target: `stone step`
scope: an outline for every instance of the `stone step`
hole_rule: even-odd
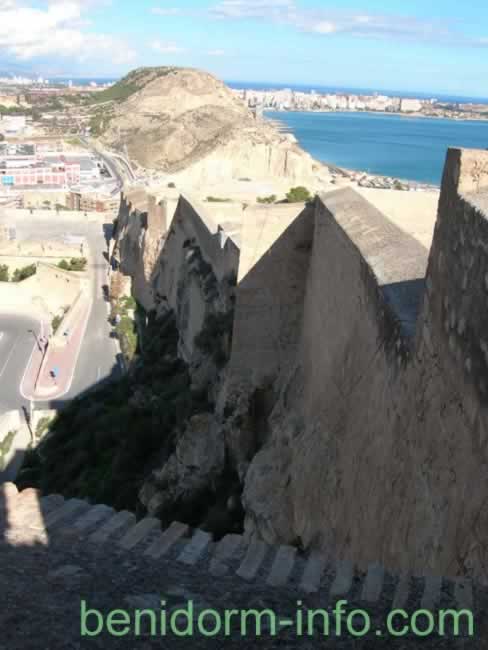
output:
[[[59,507],[54,508],[51,512],[48,513],[44,519],[44,525],[46,529],[51,529],[62,521],[68,519],[81,510],[87,508],[87,504],[83,500],[73,498],[66,501]]]
[[[79,533],[84,532],[106,520],[114,514],[114,509],[105,505],[96,505],[93,506],[73,523],[72,530]]]
[[[454,580],[454,596],[459,609],[474,611],[473,584],[471,579],[465,578],[459,578]]]
[[[212,535],[202,530],[198,529],[179,555],[177,561],[191,566],[195,564],[202,555],[212,540]]]
[[[263,542],[259,540],[253,540],[248,547],[246,554],[241,564],[235,574],[242,578],[249,581],[254,579],[261,565],[265,558],[268,548],[268,546]]]
[[[320,588],[321,579],[326,565],[326,559],[324,555],[317,551],[313,551],[308,558],[305,567],[300,584],[300,590],[306,593],[316,593]]]
[[[214,556],[211,560],[209,570],[211,574],[216,577],[220,577],[227,574],[229,569],[229,563],[234,556],[238,553],[240,548],[244,546],[244,541],[242,535],[232,534],[228,534],[217,544]]]
[[[64,504],[65,500],[63,496],[58,494],[54,494],[41,498],[41,509],[46,512],[47,512],[60,507]]]
[[[336,574],[335,579],[331,587],[330,593],[331,597],[344,596],[351,590],[353,578],[354,568],[352,562],[346,561],[338,561],[336,567]]]
[[[156,529],[161,527],[161,521],[152,517],[146,517],[138,522],[135,526],[128,530],[124,536],[119,540],[118,545],[125,550],[130,550],[143,541],[148,535],[150,533]]]
[[[98,529],[90,535],[88,539],[95,544],[104,544],[108,539],[114,535],[124,531],[128,528],[134,527],[137,519],[133,513],[126,511],[120,511],[115,514]]]
[[[144,552],[145,555],[153,559],[157,559],[167,553],[171,547],[181,539],[189,535],[189,526],[179,522],[173,522]]]
[[[32,500],[38,502],[41,500],[41,493],[39,489],[33,488],[27,488],[18,493],[18,503],[25,503]]]
[[[292,572],[296,557],[296,548],[291,546],[283,545],[279,547],[274,560],[267,580],[267,584],[274,587],[283,586],[286,584]]]
[[[421,602],[421,608],[429,611],[434,612],[436,607],[440,603],[442,584],[442,578],[437,576],[426,576],[425,581],[424,590]]]
[[[383,590],[384,574],[384,569],[381,565],[374,563],[369,566],[364,584],[362,590],[361,599],[366,602],[371,603],[376,603],[379,599]]]
[[[408,573],[402,573],[396,587],[393,602],[393,609],[405,609],[409,596],[411,585],[411,575]]]

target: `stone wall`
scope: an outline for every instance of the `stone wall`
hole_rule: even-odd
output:
[[[192,198],[181,196],[175,206],[172,199],[157,200],[141,189],[122,197],[116,236],[114,255],[119,259],[122,272],[132,278],[132,293],[147,311],[173,309],[177,317],[180,334],[180,352],[188,362],[194,353],[194,338],[201,330],[208,312],[226,312],[230,307],[231,285],[237,276],[239,249],[233,240],[207,213],[204,206]]]
[[[436,229],[427,272],[425,297],[423,291],[426,261],[422,246],[396,229],[348,189],[324,196],[317,202],[313,248],[306,286],[301,345],[293,370],[275,384],[280,394],[269,419],[269,437],[252,461],[245,478],[246,529],[249,535],[321,548],[335,556],[351,559],[363,566],[376,560],[397,569],[425,572],[486,575],[488,519],[486,505],[488,499],[485,382],[484,343],[488,231],[482,209],[485,205],[483,166],[487,153],[451,151],[448,156]]]
[[[218,397],[215,415],[228,457],[243,484],[246,536],[324,550],[330,556],[352,560],[362,566],[378,561],[391,569],[452,575],[472,574],[488,579],[488,509],[488,422],[486,409],[488,353],[486,303],[488,296],[488,153],[449,150],[431,253],[349,187],[318,197],[312,205],[249,207],[243,214],[240,249],[206,213],[204,205],[182,196],[166,233],[154,227],[152,256],[144,258],[147,218],[142,211],[120,223],[118,243],[123,269],[137,274],[143,264],[147,286],[133,285],[136,297],[161,312],[169,308],[175,310],[180,336],[180,353],[188,362],[195,358],[194,338],[204,325],[207,313],[227,311],[233,302],[228,276],[237,273],[232,351]]]

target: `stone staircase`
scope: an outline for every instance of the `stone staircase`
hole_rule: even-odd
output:
[[[342,598],[370,605],[382,603],[386,609],[424,609],[435,611],[440,606],[475,611],[480,607],[475,598],[478,592],[486,597],[485,591],[468,579],[448,579],[435,576],[418,577],[407,574],[393,576],[378,564],[372,564],[366,572],[360,572],[348,561],[331,562],[320,552],[303,554],[291,546],[271,547],[261,541],[254,540],[248,544],[241,535],[229,534],[216,544],[209,533],[175,521],[163,532],[159,519],[147,517],[137,521],[133,513],[125,511],[117,512],[105,505],[91,505],[80,499],[66,499],[59,495],[41,497],[37,491],[29,488],[19,493],[14,483],[0,484],[0,518],[4,539],[13,545],[47,543],[58,537],[80,539],[93,547],[103,548],[103,553],[131,553],[155,563],[170,561],[207,573],[216,580],[233,574],[238,580],[263,584],[268,587],[294,589],[298,597],[320,593],[322,604]]]

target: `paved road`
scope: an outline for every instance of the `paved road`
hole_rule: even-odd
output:
[[[9,226],[15,226],[18,239],[54,239],[69,235],[80,235],[86,238],[90,253],[91,284],[93,300],[93,305],[70,391],[59,401],[48,404],[53,408],[61,406],[63,402],[82,393],[108,377],[120,374],[120,362],[118,358],[118,348],[115,340],[110,338],[110,326],[108,322],[108,304],[104,298],[103,285],[107,283],[108,264],[103,254],[107,249],[107,238],[110,234],[111,224],[104,224],[100,217],[95,217],[96,221],[77,213],[56,213],[36,211],[33,216],[27,211],[16,210],[0,215],[0,225],[8,223]],[[32,328],[34,322],[12,321],[7,339],[17,341],[17,346],[10,362],[12,370],[0,377],[0,395],[6,395],[10,406],[17,400],[19,408],[24,402],[18,387],[33,346],[33,335],[28,333],[28,329]],[[43,407],[47,405],[36,404]]]
[[[37,346],[36,338],[40,333],[41,325],[39,321],[26,315],[6,314],[0,314],[0,413],[11,410],[15,410],[27,405],[27,401],[20,395],[20,386],[24,373],[33,350]]]

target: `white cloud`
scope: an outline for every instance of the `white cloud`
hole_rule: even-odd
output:
[[[163,8],[159,7],[155,7],[151,9],[151,13],[162,16],[171,16],[180,15],[183,11],[179,8],[175,7]]]
[[[441,20],[426,21],[413,17],[397,15],[357,14],[340,10],[310,9],[300,7],[296,0],[221,0],[209,9],[210,15],[218,19],[226,20],[253,19],[262,20],[290,26],[302,31],[325,35],[348,34],[358,37],[381,39],[398,39],[425,42],[453,46],[483,47],[488,45],[488,38],[469,36],[456,29],[456,26]]]
[[[223,0],[210,9],[214,16],[220,18],[280,18],[296,8],[293,0]]]
[[[59,56],[84,61],[97,58],[104,59],[108,56],[116,63],[129,63],[136,55],[133,50],[120,40],[106,34],[86,31],[87,22],[83,14],[90,1],[62,0],[50,1],[46,8],[28,6],[23,2],[12,0],[0,0],[0,50],[19,60],[28,60],[36,57],[51,56]]]
[[[172,42],[163,42],[156,40],[151,43],[151,49],[158,53],[165,54],[177,54],[181,53],[185,51],[185,49]]]
[[[224,50],[220,49],[212,49],[214,50],[209,50],[207,53],[208,56],[218,57],[225,56],[226,52]]]

